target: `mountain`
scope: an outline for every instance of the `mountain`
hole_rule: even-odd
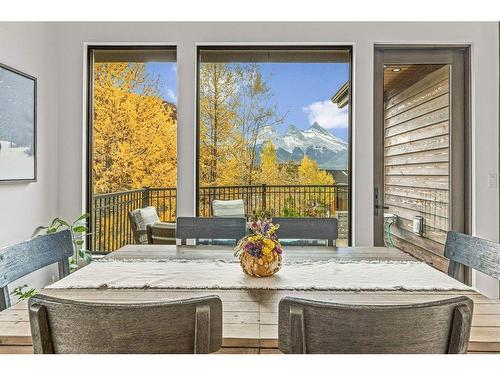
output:
[[[260,152],[264,143],[268,140],[272,142],[276,149],[278,159],[284,163],[291,160],[299,162],[306,155],[310,158],[316,160],[320,169],[339,170],[347,170],[348,152],[347,143],[339,138],[338,138],[315,122],[311,127],[306,130],[302,130],[293,125],[289,125],[282,136],[274,127],[269,126],[263,127],[258,136],[257,143]]]

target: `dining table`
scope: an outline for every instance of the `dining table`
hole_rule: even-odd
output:
[[[275,275],[264,278],[253,278],[243,273],[231,247],[224,245],[126,245],[39,291],[40,294],[73,300],[112,303],[132,303],[176,300],[209,295],[219,295],[223,308],[223,341],[220,353],[259,354],[278,353],[278,307],[280,299],[286,296],[300,297],[312,300],[351,304],[407,304],[429,302],[464,295],[474,300],[474,307],[471,334],[468,353],[500,353],[500,301],[486,297],[476,290],[402,251],[392,247],[338,247],[316,246],[285,246],[281,270]],[[27,302],[23,300],[0,313],[0,353],[32,353],[32,347]],[[396,352],[398,343],[394,342]]]

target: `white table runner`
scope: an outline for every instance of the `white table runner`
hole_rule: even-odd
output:
[[[159,262],[150,261],[124,262],[95,262],[47,287],[52,289],[65,288],[137,288],[194,289],[256,289],[279,290],[340,290],[353,291],[370,290],[374,291],[385,290],[470,290],[471,288],[457,281],[421,262],[402,262],[380,261],[342,262],[334,261],[285,263],[280,271],[272,277],[256,278],[244,275],[239,264],[232,262],[199,260],[195,261],[170,260]]]

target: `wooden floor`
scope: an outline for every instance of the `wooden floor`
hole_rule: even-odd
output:
[[[432,301],[459,295],[467,295],[475,301],[469,352],[500,352],[500,301],[490,299],[474,291],[412,291],[373,291],[369,292],[309,291],[237,290],[127,289],[44,289],[43,294],[84,301],[119,302],[142,302],[178,299],[213,294],[219,295],[223,304],[223,347],[220,353],[231,353],[266,354],[277,353],[277,320],[278,302],[284,296],[296,296],[310,299],[355,304],[402,304]],[[26,302],[22,302],[0,313],[0,353],[30,353],[32,349],[28,315]],[[415,259],[394,249],[378,248],[321,249],[313,252],[306,248],[287,251],[288,259],[312,259],[330,259],[335,256],[344,259],[380,259],[403,260]],[[207,253],[204,246],[202,256],[197,253],[203,250],[190,247],[173,247],[145,246],[140,256],[157,259],[174,256],[173,251],[183,258],[193,259],[197,256],[220,258],[227,255],[227,251],[215,249]],[[137,247],[125,248],[109,257],[115,259],[130,260],[138,258]]]

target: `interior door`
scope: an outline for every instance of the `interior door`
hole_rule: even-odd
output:
[[[375,46],[374,86],[374,243],[379,246],[385,245],[400,248],[439,269],[446,271],[448,261],[443,257],[447,230],[469,233],[468,208],[469,204],[468,147],[469,80],[468,61],[469,52],[468,47],[431,47]]]

